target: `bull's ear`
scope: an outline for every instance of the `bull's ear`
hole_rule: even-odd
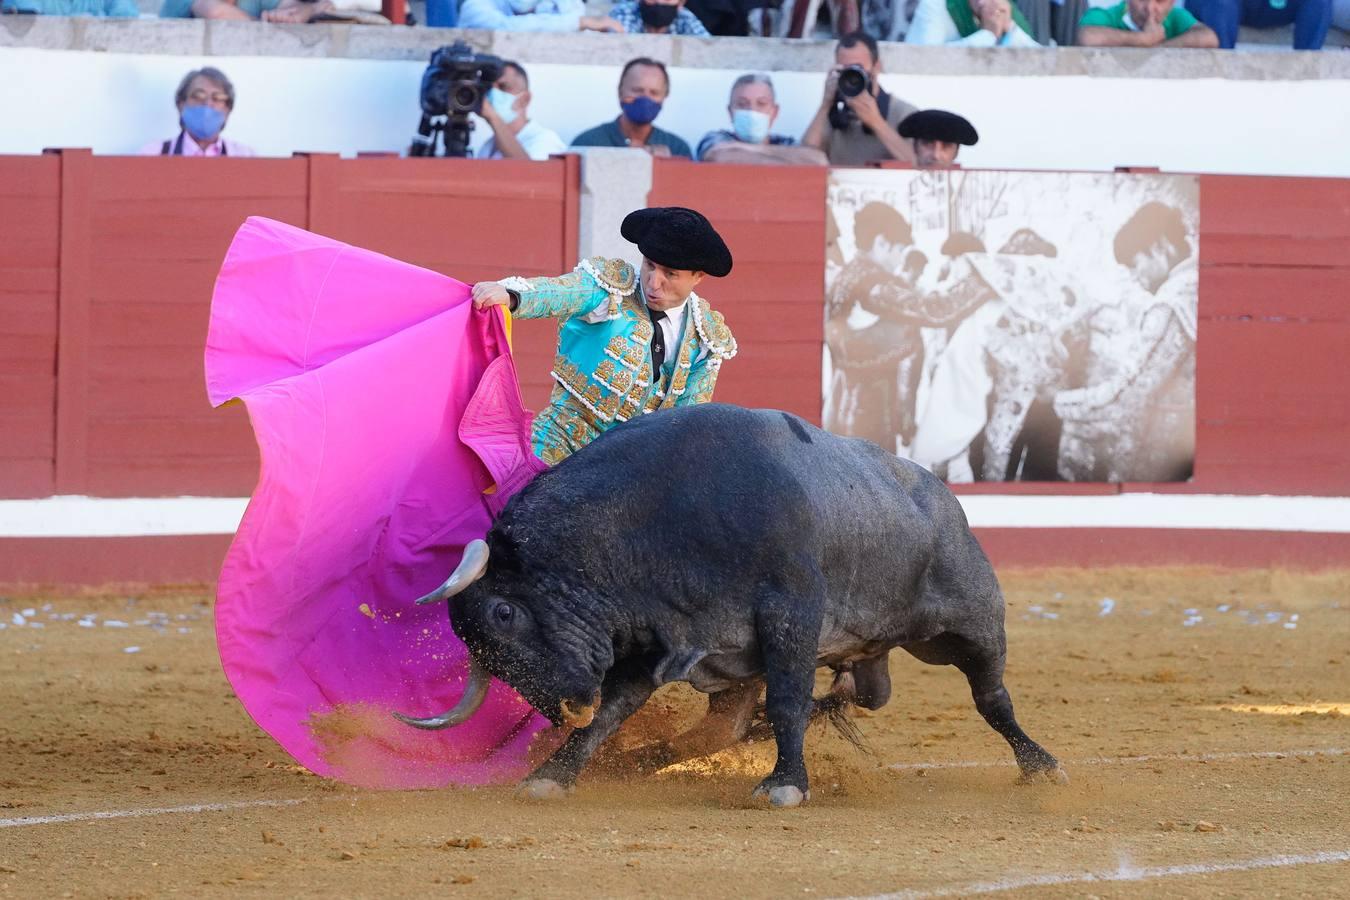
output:
[[[466,546],[460,563],[446,581],[435,590],[418,599],[415,604],[421,605],[448,600],[482,577],[486,572],[489,556],[488,545],[482,539],[475,539]]]

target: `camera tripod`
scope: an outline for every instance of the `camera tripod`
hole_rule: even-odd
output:
[[[417,133],[414,137],[410,153],[411,156],[435,156],[438,142],[442,147],[442,156],[464,158],[469,156],[469,144],[474,125],[466,113],[453,113],[444,119],[434,120],[423,114]]]

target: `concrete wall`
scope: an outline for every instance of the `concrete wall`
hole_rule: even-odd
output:
[[[672,62],[673,94],[658,123],[694,144],[704,132],[726,126],[725,97],[734,76],[754,68],[774,72],[783,111],[774,130],[800,136],[816,107],[832,49],[830,43],[740,39],[702,40],[646,36],[544,35],[188,21],[113,21],[3,17],[0,31],[0,153],[34,153],[51,146],[90,146],[98,153],[129,153],[177,131],[172,91],[184,71],[209,62],[227,71],[238,87],[239,103],[227,133],[270,156],[300,152],[403,151],[418,120],[417,89],[430,50],[457,37],[468,37],[482,49],[520,60],[530,69],[535,97],[532,116],[567,138],[618,113],[615,90],[619,68],[631,56],[648,55]],[[1350,53],[1242,54],[1205,51],[967,50],[886,45],[883,56],[887,89],[917,105],[956,109],[975,121],[983,141],[962,154],[970,167],[1103,170],[1119,165],[1157,166],[1168,171],[1350,177]]]

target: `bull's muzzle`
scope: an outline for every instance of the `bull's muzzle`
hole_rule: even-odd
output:
[[[462,591],[485,574],[487,568],[489,551],[486,542],[480,539],[476,539],[466,545],[460,563],[446,581],[435,590],[416,600],[417,606],[446,600]]]
[[[414,727],[427,730],[436,730],[460,724],[472,716],[484,702],[490,683],[490,675],[475,662],[471,661],[470,673],[461,700],[450,710],[440,715],[426,718],[415,718],[394,711],[393,716],[400,721]]]

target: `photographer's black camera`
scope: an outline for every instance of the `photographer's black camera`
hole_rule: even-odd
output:
[[[844,67],[837,76],[835,99],[827,117],[833,128],[842,130],[848,127],[856,120],[856,116],[845,101],[871,90],[871,76],[861,65],[854,64]]]
[[[481,110],[485,95],[502,74],[504,61],[496,56],[476,53],[466,42],[459,41],[434,51],[422,78],[420,93],[422,121],[412,142],[411,156],[435,155],[436,136],[443,133],[444,155],[461,157],[468,155],[468,140],[474,124],[467,117]],[[446,121],[431,121],[446,116]]]
[[[858,96],[868,90],[870,86],[870,77],[868,73],[862,66],[856,64],[845,67],[839,74],[837,84],[837,93],[844,98],[850,98]]]

